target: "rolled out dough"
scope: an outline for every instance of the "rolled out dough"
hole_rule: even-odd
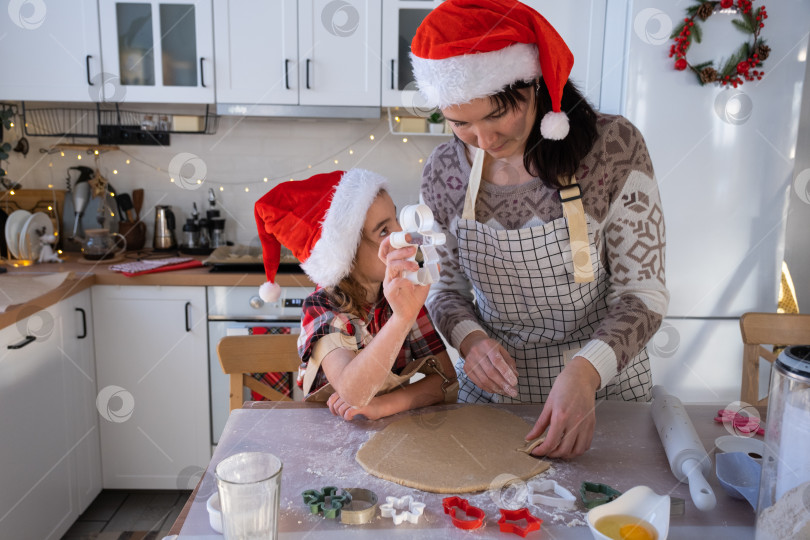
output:
[[[492,483],[499,475],[510,474],[525,480],[546,470],[551,465],[521,451],[526,445],[524,438],[532,426],[512,413],[495,407],[470,405],[451,410],[411,415],[394,422],[375,434],[357,451],[356,460],[368,472],[380,478],[425,491],[440,493],[464,493],[482,491],[496,486]]]

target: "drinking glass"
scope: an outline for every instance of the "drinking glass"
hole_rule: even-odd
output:
[[[261,452],[244,452],[229,457],[223,460],[216,466],[215,470],[222,511],[223,533],[226,540],[259,540],[276,539],[278,530],[278,514],[282,463],[279,458],[272,454]]]

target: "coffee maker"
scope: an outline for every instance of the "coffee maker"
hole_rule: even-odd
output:
[[[155,211],[155,221],[153,247],[155,251],[171,251],[177,249],[177,243],[174,231],[175,227],[175,217],[170,205],[157,205]]]

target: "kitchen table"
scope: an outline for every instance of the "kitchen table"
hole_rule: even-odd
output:
[[[445,495],[424,492],[379,479],[366,473],[354,459],[356,451],[372,435],[403,415],[419,413],[411,411],[380,420],[346,422],[335,417],[324,406],[305,403],[248,402],[243,409],[233,411],[208,468],[172,530],[179,540],[195,538],[222,538],[209,527],[205,501],[217,490],[213,470],[222,459],[242,451],[266,451],[277,455],[283,462],[279,532],[281,539],[413,537],[434,538],[508,537],[499,531],[497,506],[488,492],[462,495],[486,512],[485,527],[471,532],[455,529],[442,510],[441,500]],[[685,499],[685,513],[671,518],[669,540],[702,538],[740,540],[754,538],[755,514],[747,502],[730,498],[722,489],[713,473],[707,478],[717,497],[717,506],[711,512],[700,512],[692,503],[687,485],[678,482],[672,474],[651,417],[649,403],[602,401],[597,404],[597,425],[591,449],[583,456],[569,461],[551,460],[553,466],[539,477],[553,479],[577,495],[582,481],[605,483],[623,492],[637,485],[647,485],[657,493]],[[373,490],[383,503],[386,496],[413,495],[415,499],[426,503],[426,513],[417,524],[404,523],[395,527],[390,519],[377,516],[370,524],[348,525],[311,514],[302,501],[301,492],[330,485],[341,487],[363,487]],[[585,539],[593,538],[586,524],[584,507],[579,501],[575,511],[555,511],[548,507],[530,507],[534,515],[543,520],[540,532],[530,532],[528,538]],[[712,420],[723,404],[685,405],[700,438],[713,459],[714,439],[729,434],[725,427]],[[504,408],[531,422],[539,415],[542,405],[492,405]],[[440,411],[465,405],[432,406],[429,410]]]

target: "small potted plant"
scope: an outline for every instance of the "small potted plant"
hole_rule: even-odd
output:
[[[428,126],[430,134],[443,134],[445,127],[445,119],[440,111],[434,111],[431,115],[427,117]]]

